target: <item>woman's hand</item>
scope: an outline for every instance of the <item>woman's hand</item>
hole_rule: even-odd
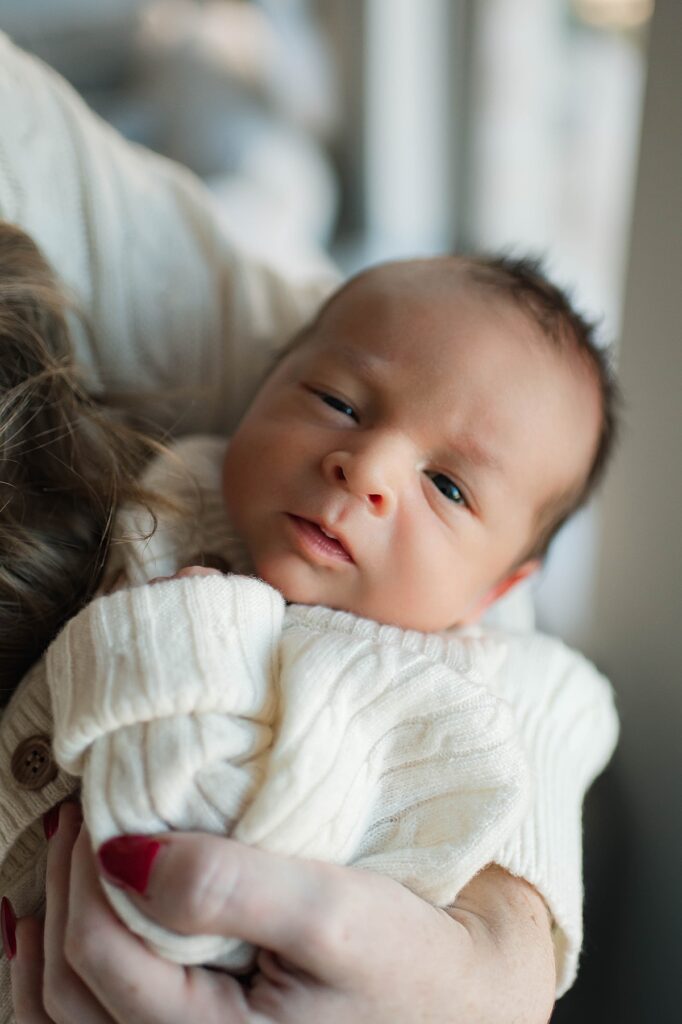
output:
[[[262,948],[255,973],[247,987],[220,971],[176,966],[155,956],[115,918],[98,883],[98,864],[72,805],[62,807],[58,832],[50,842],[44,941],[37,920],[23,919],[17,926],[17,953],[12,963],[12,984],[17,1024],[173,1024],[198,1019],[204,1024],[380,1024],[522,1022],[541,1024],[548,1019],[553,999],[553,968],[548,919],[542,901],[530,887],[494,867],[480,874],[465,890],[450,912],[432,908],[395,882],[371,873],[273,855],[220,837],[176,833],[157,837],[156,845],[136,846],[117,843],[118,861],[105,857],[110,881],[112,865],[128,878],[127,890],[154,919],[183,933],[216,933],[240,937]]]

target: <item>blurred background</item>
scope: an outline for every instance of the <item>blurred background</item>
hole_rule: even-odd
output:
[[[186,164],[206,181],[218,197],[225,231],[269,260],[306,269],[330,258],[347,273],[381,259],[456,250],[500,250],[544,256],[551,276],[570,289],[583,312],[599,321],[602,341],[617,346],[627,402],[621,455],[604,494],[563,530],[532,593],[538,625],[589,653],[615,682],[624,737],[614,763],[592,790],[586,810],[586,943],[580,980],[555,1010],[554,1022],[666,1022],[681,1019],[678,962],[682,939],[675,909],[682,910],[679,733],[682,669],[676,626],[682,607],[679,539],[682,352],[677,305],[682,257],[682,68],[674,45],[682,36],[682,4],[673,0],[641,0],[255,0],[0,0],[0,28],[62,72],[97,111],[128,137]]]

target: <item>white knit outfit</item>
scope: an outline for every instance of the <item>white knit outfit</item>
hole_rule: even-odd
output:
[[[87,315],[91,331],[74,326],[78,356],[89,372],[92,389],[115,385],[122,393],[166,391],[167,402],[144,403],[146,418],[178,429],[228,433],[252,394],[272,351],[311,313],[336,283],[332,275],[298,283],[255,263],[222,237],[211,197],[191,175],[171,163],[128,144],[92,114],[58,75],[15,47],[0,32],[0,216],[25,228],[42,248]],[[531,801],[520,822],[490,859],[536,886],[553,912],[559,995],[573,983],[581,940],[581,807],[586,788],[609,759],[618,727],[608,685],[585,660],[554,640],[531,634],[509,639],[504,670],[490,679],[490,691],[508,704],[532,780]],[[19,916],[40,911],[44,897],[45,842],[40,819],[45,812],[74,791],[76,779],[48,764],[52,716],[43,660],[26,675],[0,718],[0,892],[9,896]],[[0,1024],[13,1023],[7,960],[0,958]],[[16,758],[26,749],[43,758],[35,783],[26,784]]]
[[[95,848],[114,835],[175,829],[220,832],[273,851],[365,867],[388,874],[431,902],[446,906],[513,831],[528,803],[527,768],[509,709],[486,685],[503,662],[504,646],[487,636],[452,638],[405,631],[330,609],[291,606],[269,585],[250,576],[179,579],[101,597],[72,619],[48,650],[47,665],[54,712],[54,750],[61,768],[83,777],[82,808]],[[178,444],[143,477],[144,486],[185,504],[186,523],[161,519],[152,540],[119,547],[114,558],[132,583],[183,567],[200,548],[231,563],[237,545],[229,533],[220,487],[226,441],[198,437]],[[248,951],[223,937],[174,935],[147,921],[120,890],[108,886],[110,898],[127,923],[163,954],[181,963],[212,963],[241,968]],[[142,521],[140,534],[147,537],[152,523]],[[134,515],[123,512],[126,533]]]
[[[280,594],[258,579],[232,575],[174,580],[153,587],[141,585],[97,599],[70,622],[48,650],[47,665],[54,712],[54,750],[61,768],[83,776],[82,806],[95,846],[116,834],[194,829],[218,832],[275,851],[367,867],[388,874],[435,904],[447,906],[475,873],[493,861],[511,867],[501,854],[515,839],[537,779],[513,710],[517,688],[533,687],[534,655],[557,661],[558,679],[570,670],[573,688],[587,687],[607,702],[608,685],[585,661],[549,639],[474,630],[428,634],[406,631],[322,607],[286,606]],[[112,567],[134,584],[175,571],[206,552],[241,571],[248,569],[241,546],[230,530],[221,493],[221,470],[227,442],[213,438],[190,438],[150,466],[143,483],[184,507],[182,517],[162,517],[152,538],[116,547]],[[108,886],[109,897],[124,920],[163,954],[180,962],[242,966],[249,951],[222,937],[175,935],[146,920],[121,890]],[[567,941],[576,950],[581,898],[550,864],[543,864],[544,884],[539,887],[558,921],[568,925],[556,933],[560,970],[565,966]],[[118,533],[149,535],[148,512],[124,511]],[[543,828],[554,828],[565,812],[542,806]],[[563,848],[574,864],[567,878],[576,878],[580,841]],[[552,771],[553,751],[539,751],[542,772]],[[560,699],[543,677],[539,685],[552,703]]]

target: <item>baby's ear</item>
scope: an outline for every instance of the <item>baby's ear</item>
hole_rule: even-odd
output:
[[[508,575],[497,583],[474,605],[461,622],[462,625],[470,625],[476,623],[487,609],[519,583],[528,578],[540,568],[542,564],[540,558],[533,558],[524,562],[511,571]]]

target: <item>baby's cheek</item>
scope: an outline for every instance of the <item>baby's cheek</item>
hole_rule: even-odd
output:
[[[461,582],[457,573],[442,553],[434,561],[425,556],[417,559],[406,556],[403,548],[402,557],[397,553],[391,578],[375,589],[374,598],[375,611],[371,617],[393,622],[403,628],[429,632],[447,628],[456,620],[452,617],[461,609]]]

